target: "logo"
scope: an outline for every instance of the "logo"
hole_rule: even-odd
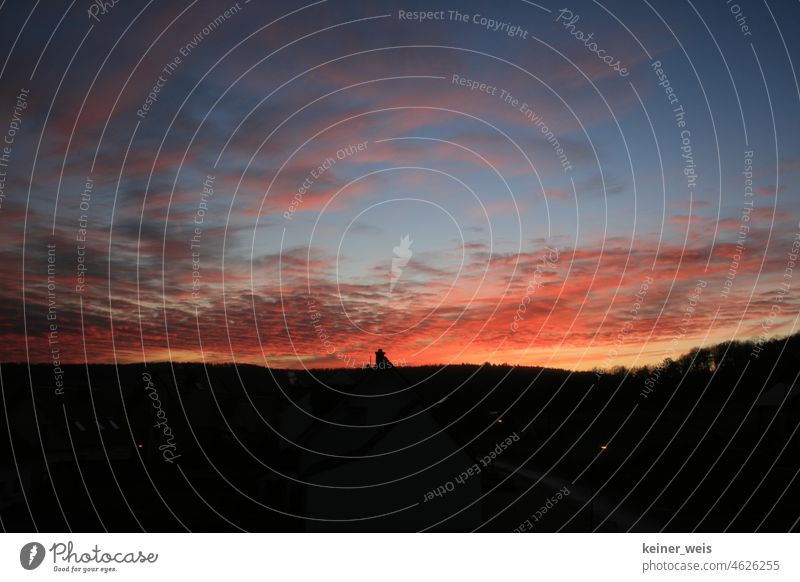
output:
[[[391,274],[390,281],[390,293],[392,293],[402,274],[402,270],[408,263],[413,254],[410,247],[413,242],[407,234],[401,238],[399,246],[393,246],[393,251],[396,256],[392,258]]]
[[[23,546],[20,552],[20,562],[23,568],[27,570],[33,570],[40,566],[44,559],[46,552],[44,547],[42,544],[35,542],[30,542]]]

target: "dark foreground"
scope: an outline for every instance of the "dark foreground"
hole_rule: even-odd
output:
[[[3,365],[0,440],[0,518],[5,531],[558,531],[797,531],[800,512],[798,429],[800,414],[797,383],[799,342],[796,337],[767,344],[756,359],[749,344],[727,344],[696,353],[658,369],[597,373],[500,366],[470,366],[288,372],[252,367],[183,365],[64,366],[64,393],[56,389],[52,366]]]

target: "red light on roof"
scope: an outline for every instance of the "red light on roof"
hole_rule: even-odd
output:
[[[601,450],[605,450],[607,449],[607,445],[601,445],[600,448]]]
[[[503,423],[503,419],[502,418],[498,418],[500,419],[497,419],[497,422],[498,424],[502,424]]]

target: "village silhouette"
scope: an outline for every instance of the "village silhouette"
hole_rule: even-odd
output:
[[[660,364],[657,382],[647,382],[656,367],[573,372],[565,370],[501,365],[395,366],[381,348],[369,365],[354,369],[281,370],[250,366],[174,363],[64,366],[65,390],[54,394],[52,365],[3,364],[0,452],[6,460],[0,482],[0,516],[6,531],[506,531],[785,531],[795,527],[800,514],[798,438],[800,415],[797,381],[800,335],[764,342],[755,358],[752,342],[730,342],[697,350]]]

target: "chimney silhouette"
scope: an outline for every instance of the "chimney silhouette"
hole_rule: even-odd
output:
[[[391,367],[391,364],[386,356],[385,352],[381,349],[378,349],[375,353],[375,369],[382,369],[386,368]]]

